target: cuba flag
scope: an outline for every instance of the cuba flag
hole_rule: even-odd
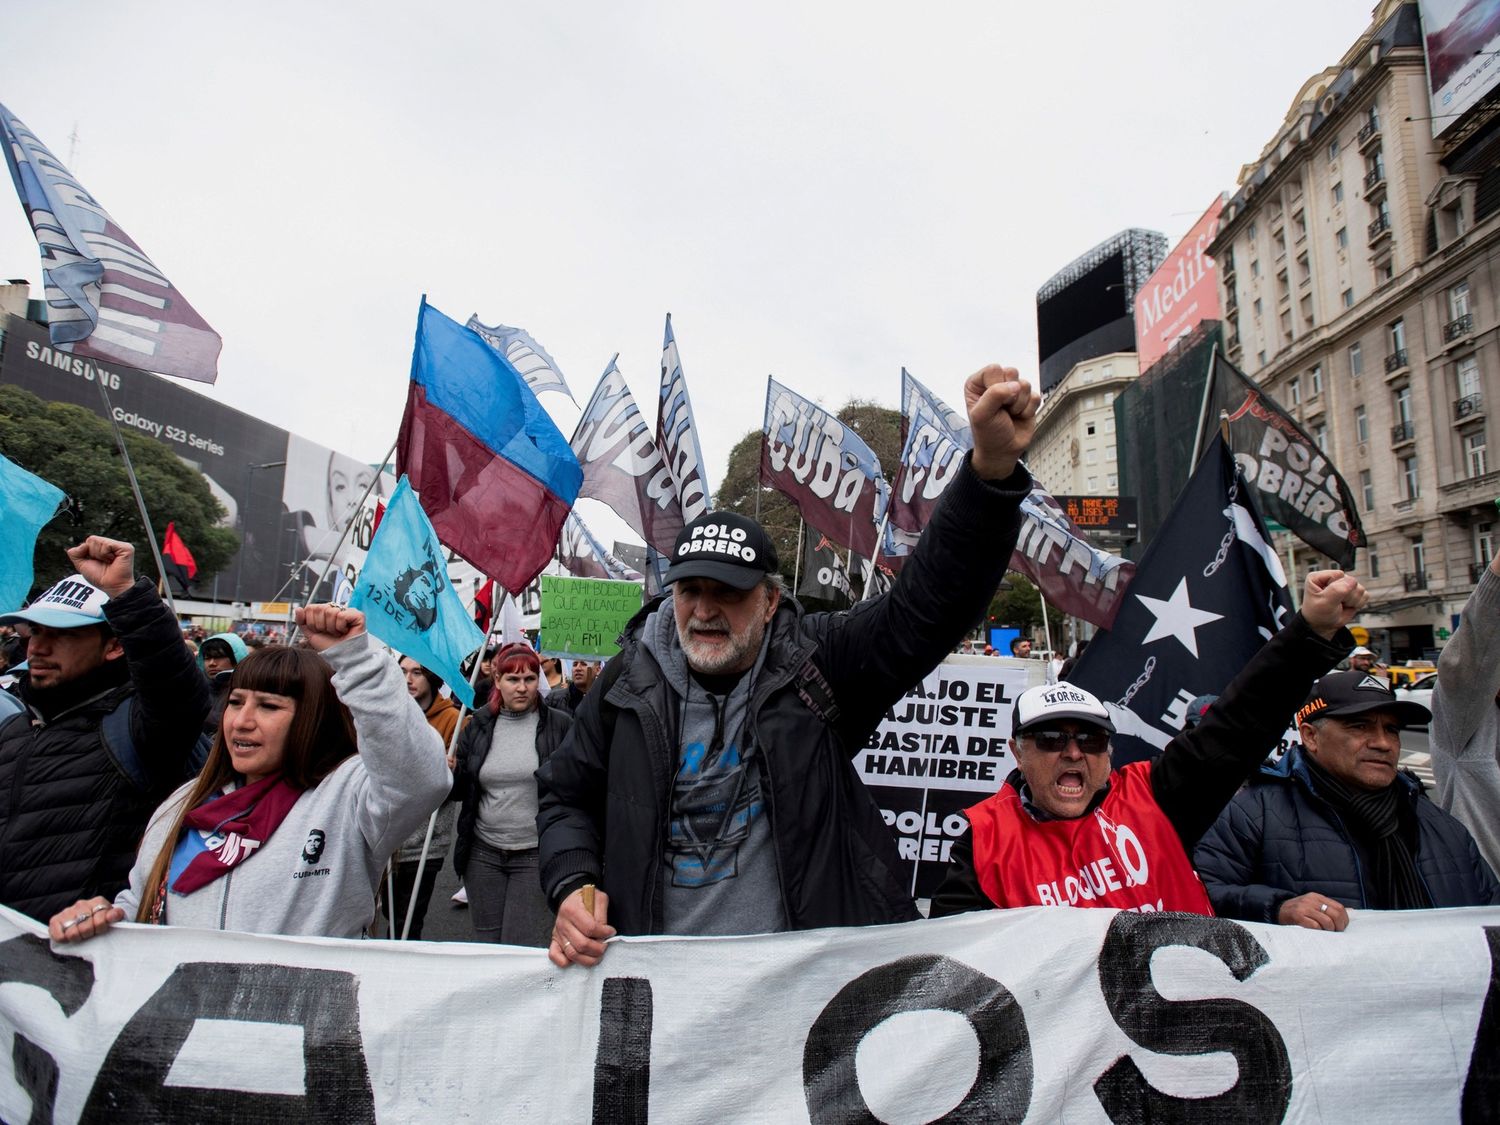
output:
[[[380,641],[439,675],[466,707],[474,707],[473,689],[461,669],[462,661],[481,646],[485,639],[449,579],[444,551],[407,478],[402,475],[370,548],[348,606],[365,614],[367,630]]]
[[[397,472],[408,476],[440,540],[515,596],[546,566],[583,479],[576,456],[515,367],[478,335],[427,304],[424,297],[420,308],[407,405],[397,443]]]

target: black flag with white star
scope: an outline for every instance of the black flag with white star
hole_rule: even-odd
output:
[[[1118,733],[1112,739],[1116,764],[1152,757],[1182,728],[1186,707],[1196,696],[1220,694],[1260,647],[1289,620],[1292,611],[1285,576],[1246,482],[1222,438],[1216,435],[1167,519],[1142,558],[1112,629],[1097,635],[1068,678],[1109,704]]]

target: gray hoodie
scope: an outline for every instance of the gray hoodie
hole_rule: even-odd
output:
[[[375,913],[375,888],[387,861],[399,845],[447,796],[452,783],[438,736],[407,692],[399,666],[365,633],[335,645],[322,654],[333,669],[333,687],[353,715],[359,751],[301,797],[263,846],[235,869],[188,896],[169,893],[165,921],[174,926],[292,935],[359,937]],[[114,902],[133,920],[151,867],[192,783],[179,788],[152,814],[127,885]]]
[[[1462,613],[1461,624],[1440,654],[1438,686],[1433,696],[1430,750],[1438,803],[1467,827],[1490,866],[1500,872],[1500,706],[1495,701],[1500,688],[1500,576],[1487,566]]]

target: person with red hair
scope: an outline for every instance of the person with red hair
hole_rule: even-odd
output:
[[[490,666],[494,691],[459,737],[456,755],[456,794],[460,808],[454,851],[455,869],[465,882],[476,936],[486,942],[545,947],[548,943],[553,919],[539,876],[537,827],[538,793],[534,773],[562,742],[572,723],[570,714],[547,705],[540,687],[540,659],[526,643],[512,643],[495,652]]]

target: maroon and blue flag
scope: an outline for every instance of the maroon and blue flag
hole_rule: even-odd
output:
[[[427,304],[424,298],[419,314],[407,406],[398,438],[397,469],[409,478],[441,542],[515,595],[525,588],[550,560],[564,521],[578,494],[582,475],[576,456],[515,367],[474,332]]]

